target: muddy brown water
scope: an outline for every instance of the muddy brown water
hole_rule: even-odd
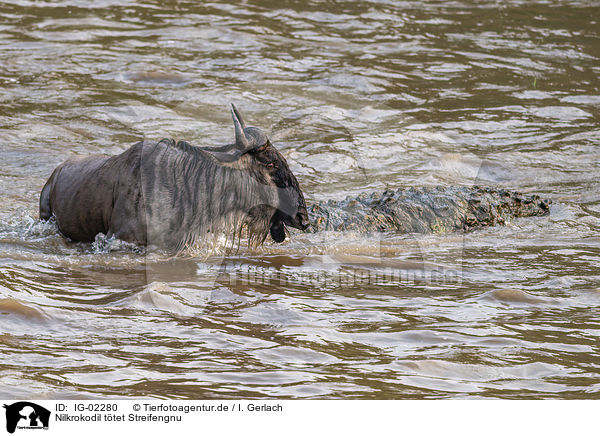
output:
[[[600,179],[600,5],[596,2],[396,2],[283,2],[249,1],[240,6],[217,1],[204,5],[185,2],[87,1],[37,2],[8,0],[0,4],[0,396],[8,398],[350,398],[373,399],[434,398],[600,398]],[[507,225],[466,233],[424,235],[293,234],[284,244],[228,253],[221,242],[173,260],[156,253],[142,254],[113,240],[87,245],[67,243],[52,225],[37,222],[38,193],[55,166],[70,156],[121,152],[140,139],[178,138],[203,146],[229,142],[234,134],[226,104],[237,103],[250,123],[264,128],[289,161],[309,202],[394,187],[481,184],[540,194],[553,200],[550,216],[512,220]]]

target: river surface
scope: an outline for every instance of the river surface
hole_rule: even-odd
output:
[[[600,3],[591,1],[520,2],[439,1],[249,1],[242,4],[162,1],[7,1],[0,3],[0,392],[2,398],[249,398],[322,398],[393,399],[469,398],[600,398]],[[39,192],[54,168],[69,156],[122,152],[138,140],[171,137],[199,145],[219,145],[233,141],[229,102],[236,103],[250,124],[266,129],[297,175],[308,202],[391,188],[468,185],[499,186],[552,199],[550,216],[510,220],[507,224],[466,233],[418,235],[292,232],[287,242],[231,251],[221,242],[174,259],[101,238],[94,245],[65,242],[53,225],[37,221]]]

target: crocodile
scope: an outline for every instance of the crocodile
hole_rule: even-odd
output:
[[[438,233],[473,230],[478,228],[504,224],[511,218],[549,215],[551,200],[541,198],[537,195],[528,195],[500,188],[473,186],[471,187],[431,187],[388,189],[382,192],[365,193],[339,200],[318,201],[308,206],[308,210],[310,225],[306,232],[331,231],[382,232],[413,233]]]

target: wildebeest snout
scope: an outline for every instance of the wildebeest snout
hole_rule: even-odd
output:
[[[283,189],[278,189],[279,193],[279,201],[278,210],[283,214],[283,222],[288,226],[296,228],[304,231],[309,225],[308,213],[305,205],[305,201],[302,193],[297,186],[289,186]]]
[[[310,223],[309,221],[307,212],[305,208],[304,208],[296,214],[296,215],[285,220],[284,221],[286,225],[302,230],[304,230],[308,227]]]

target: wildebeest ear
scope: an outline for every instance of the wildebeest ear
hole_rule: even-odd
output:
[[[244,133],[249,145],[248,149],[245,151],[254,151],[261,148],[265,147],[269,142],[267,135],[260,129],[255,127],[247,127],[244,131]]]

